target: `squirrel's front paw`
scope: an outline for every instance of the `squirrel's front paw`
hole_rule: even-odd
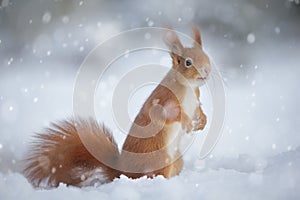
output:
[[[193,121],[193,131],[203,130],[205,128],[207,121],[206,115],[204,114],[200,115],[194,120],[196,121]]]
[[[182,117],[181,121],[182,125],[182,129],[186,131],[188,133],[190,133],[192,131],[193,127],[192,120],[185,114],[183,114]]]

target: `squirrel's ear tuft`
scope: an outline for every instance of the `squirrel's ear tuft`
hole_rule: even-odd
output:
[[[182,55],[183,51],[184,48],[179,39],[177,35],[174,30],[168,27],[165,32],[164,35],[163,39],[165,43],[168,47],[170,49],[171,53],[179,55],[179,56]]]
[[[194,47],[198,46],[202,48],[202,43],[201,34],[198,26],[194,24],[193,23],[192,28],[194,39]]]

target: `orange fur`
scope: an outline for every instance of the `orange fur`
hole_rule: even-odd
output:
[[[84,181],[93,175],[94,169],[100,169],[103,176],[102,183],[111,181],[123,174],[135,179],[144,176],[152,177],[158,175],[162,175],[167,178],[178,175],[182,169],[183,163],[182,156],[178,146],[183,131],[189,133],[193,130],[203,130],[206,124],[206,117],[201,108],[199,98],[200,94],[199,87],[208,76],[210,72],[210,64],[209,59],[202,49],[201,35],[198,28],[194,26],[193,31],[196,42],[192,48],[184,48],[174,30],[167,31],[169,35],[164,38],[165,42],[170,49],[173,62],[173,67],[149,97],[136,117],[123,146],[120,154],[111,133],[102,125],[91,119],[85,121],[81,119],[62,122],[58,124],[52,124],[51,128],[46,129],[46,133],[37,135],[27,159],[24,172],[29,180],[34,186],[39,186],[43,183],[47,186],[56,186],[61,182],[71,185],[81,186]],[[85,145],[89,146],[96,155],[97,159],[86,149]],[[190,59],[192,66],[186,67],[186,59]],[[113,166],[106,166],[106,163],[113,163]]]
[[[107,181],[110,181],[119,176],[118,172],[106,166],[93,157],[83,144],[76,129],[74,120],[66,120],[59,123],[53,123],[50,128],[47,128],[45,133],[35,135],[35,140],[32,144],[30,153],[25,161],[26,163],[24,171],[26,176],[34,186],[57,186],[61,182],[70,185],[79,186],[81,182],[88,177],[90,172],[96,168],[101,168]],[[75,121],[81,126],[87,139],[98,146],[104,156],[117,160],[119,154],[117,146],[108,129],[106,129],[103,125],[99,125],[96,121],[91,119],[87,120],[79,120]]]

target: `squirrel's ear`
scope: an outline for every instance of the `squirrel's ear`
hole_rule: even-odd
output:
[[[167,30],[165,31],[163,39],[165,43],[168,47],[170,49],[171,53],[179,55],[179,56],[182,55],[183,51],[184,48],[179,39],[177,35],[174,30],[170,29],[172,28],[167,28]]]
[[[193,23],[192,28],[194,39],[194,47],[199,46],[202,48],[202,43],[201,34],[199,28],[199,27],[194,24]]]

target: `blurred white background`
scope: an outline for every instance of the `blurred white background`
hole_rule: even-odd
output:
[[[210,1],[200,0],[134,1],[58,0],[29,0],[25,1],[1,0],[0,7],[0,172],[5,179],[7,174],[18,173],[21,167],[20,159],[22,159],[34,132],[40,132],[52,121],[63,119],[72,115],[72,93],[77,71],[84,59],[92,49],[112,36],[126,30],[143,27],[161,27],[169,24],[175,29],[186,34],[190,34],[192,21],[201,28],[204,47],[220,71],[224,79],[227,98],[226,117],[223,135],[209,159],[200,162],[201,167],[232,169],[239,171],[255,171],[259,165],[272,167],[272,161],[277,160],[288,166],[295,165],[295,169],[300,165],[299,157],[290,155],[299,155],[300,138],[299,134],[300,124],[299,108],[300,96],[299,92],[300,34],[300,8],[298,0],[252,0],[248,1],[232,0],[224,1],[220,0]],[[299,171],[284,167],[285,172],[289,174],[282,181],[291,181],[291,192],[295,188],[300,178]],[[196,141],[187,157],[187,166],[193,165],[199,152],[199,142]],[[110,92],[115,81],[112,70],[112,77],[102,92]],[[274,184],[272,180],[284,168],[274,167],[274,172],[266,183]],[[107,122],[114,131],[114,125],[102,114],[100,119]],[[209,103],[205,98],[203,103],[206,110]],[[171,62],[167,58],[159,57],[165,63]],[[105,102],[101,102],[103,107],[110,102],[108,98]],[[124,66],[131,67],[129,62],[124,61]],[[282,191],[283,197],[289,193]],[[146,55],[138,58],[147,59]]]

